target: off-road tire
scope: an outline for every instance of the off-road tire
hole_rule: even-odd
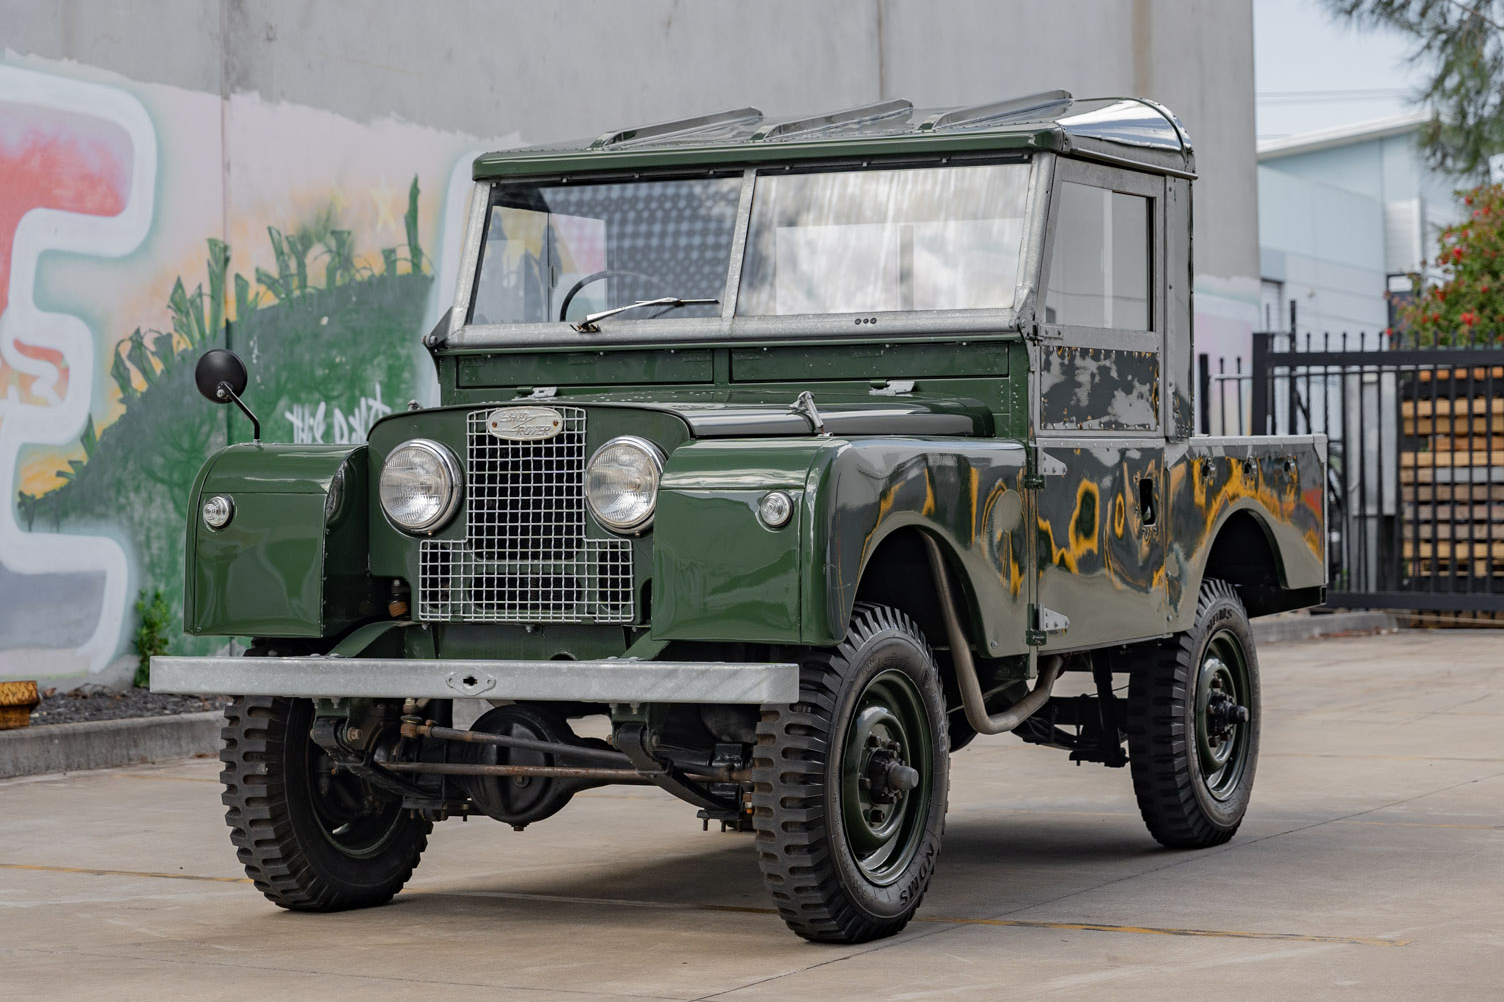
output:
[[[1225,843],[1236,833],[1248,807],[1258,755],[1261,710],[1257,659],[1247,613],[1233,586],[1222,580],[1206,579],[1199,592],[1193,628],[1157,644],[1147,645],[1131,671],[1127,723],[1130,769],[1141,814],[1150,834],[1165,847],[1183,849],[1205,848]],[[1218,795],[1210,786],[1198,749],[1197,718],[1197,682],[1214,639],[1218,644],[1235,643],[1246,660],[1246,691],[1240,696],[1249,713],[1240,754],[1245,755],[1239,774],[1228,778],[1229,786]]]
[[[930,882],[939,852],[948,797],[948,733],[941,679],[928,643],[912,620],[892,607],[857,604],[845,639],[834,648],[802,658],[799,703],[763,706],[753,758],[753,819],[761,871],[782,918],[796,934],[813,941],[859,943],[898,933],[914,915]],[[905,852],[892,860],[897,872],[879,884],[870,879],[848,838],[843,817],[842,762],[848,733],[854,733],[861,701],[871,699],[872,685],[910,687],[917,698],[911,717],[923,719],[928,767],[920,770],[922,786],[905,795],[922,794],[903,805],[916,813],[904,817]],[[918,750],[908,748],[906,762],[923,761]]]
[[[309,764],[318,762],[319,750],[310,737],[314,709],[310,700],[260,696],[236,697],[225,710],[221,755],[226,820],[239,858],[256,887],[275,904],[291,910],[325,912],[380,905],[391,899],[409,879],[425,847],[431,823],[392,803],[372,820],[370,845],[355,854],[341,847],[320,823],[314,803],[316,793]]]

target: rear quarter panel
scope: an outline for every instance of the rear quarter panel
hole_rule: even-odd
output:
[[[1196,438],[1166,451],[1170,527],[1167,557],[1170,616],[1173,630],[1188,629],[1194,619],[1197,596],[1218,531],[1238,512],[1248,512],[1262,528],[1276,561],[1280,586],[1285,589],[1319,589],[1326,585],[1326,511],[1325,502],[1327,451],[1325,436]]]

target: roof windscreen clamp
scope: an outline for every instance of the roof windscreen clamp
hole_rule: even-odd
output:
[[[909,117],[913,111],[913,104],[906,100],[894,99],[856,107],[826,114],[768,124],[761,127],[749,137],[751,142],[759,142],[768,140],[809,139],[855,125]]]
[[[1021,118],[1046,112],[1063,110],[1074,101],[1072,94],[1064,90],[1053,90],[993,103],[955,109],[937,113],[926,119],[919,127],[919,132],[931,132],[979,125],[1007,119]]]
[[[754,126],[763,120],[762,112],[754,107],[743,108],[638,127],[614,130],[603,134],[591,143],[590,150],[600,150],[627,144],[662,140],[676,136],[694,134],[736,125]]]

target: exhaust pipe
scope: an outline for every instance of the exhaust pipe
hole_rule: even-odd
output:
[[[945,559],[936,541],[929,534],[922,534],[938,594],[966,719],[972,728],[983,735],[1010,732],[1044,706],[1065,664],[1063,656],[1052,655],[1041,661],[1035,685],[1025,697],[1004,711],[991,715],[987,713],[971,654],[970,645],[961,624],[951,589]]]

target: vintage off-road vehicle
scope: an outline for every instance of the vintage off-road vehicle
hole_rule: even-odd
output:
[[[797,120],[769,120],[749,109],[479,157],[454,308],[427,338],[443,402],[382,418],[359,447],[237,443],[209,459],[193,486],[184,611],[190,634],[254,637],[246,657],[154,658],[156,690],[232,694],[221,755],[231,837],[255,885],[282,907],[320,911],[384,903],[408,880],[436,820],[486,814],[520,830],[561,810],[577,790],[609,783],[657,784],[726,829],[751,830],[769,891],[788,926],[807,939],[853,942],[896,933],[914,915],[938,862],[953,754],[979,735],[1003,732],[1129,772],[1150,834],[1170,848],[1210,847],[1232,837],[1247,809],[1260,740],[1260,688],[1249,616],[1319,604],[1324,595],[1325,439],[1193,437],[1191,142],[1167,109],[1136,99],[1077,100],[1058,91],[988,106],[919,112],[901,100]],[[240,404],[245,366],[219,349],[201,359],[198,385],[212,399]],[[455,699],[490,701],[470,728],[455,728]],[[610,740],[576,735],[571,720],[609,716]],[[1082,695],[1051,696],[1062,672],[1080,672]]]

